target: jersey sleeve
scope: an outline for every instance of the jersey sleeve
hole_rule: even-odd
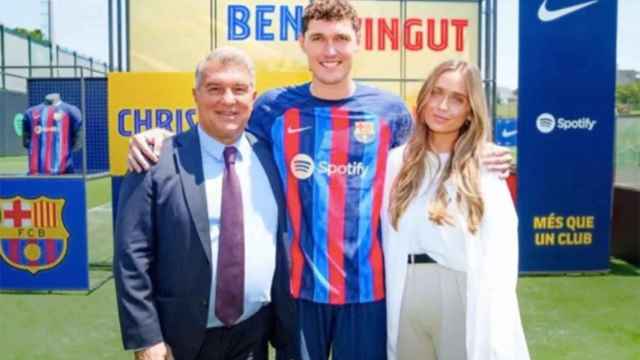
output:
[[[23,117],[22,126],[22,133],[23,147],[28,149],[31,143],[32,125],[32,119],[31,112],[32,111],[28,110],[24,113]]]
[[[412,117],[407,108],[403,102],[399,101],[394,117],[390,123],[392,134],[391,148],[394,148],[405,143],[407,141],[412,129],[413,123]]]
[[[72,120],[72,125],[74,130],[78,130],[81,127],[82,123],[82,116],[80,111],[77,107],[73,106],[71,106],[69,111],[71,120]]]
[[[81,139],[82,118],[81,111],[77,107],[73,106],[69,106],[68,112],[71,123],[71,131],[70,135],[71,139],[71,146],[74,151],[80,148],[80,143],[79,139]]]
[[[259,97],[256,101],[250,118],[248,124],[247,129],[262,140],[268,142],[270,146],[272,142],[271,130],[271,126],[274,120],[273,115],[272,103],[268,93]]]

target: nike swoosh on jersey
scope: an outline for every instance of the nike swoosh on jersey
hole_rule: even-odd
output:
[[[547,1],[549,0],[544,0],[541,4],[538,11],[538,18],[543,22],[548,22],[553,21],[577,11],[594,4],[600,0],[594,0],[562,8],[558,9],[550,10],[547,7]]]
[[[308,127],[294,128],[288,127],[287,130],[287,134],[293,134],[301,132],[307,130],[311,129],[311,126],[306,126]]]

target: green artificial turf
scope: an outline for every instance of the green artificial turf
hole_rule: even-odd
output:
[[[612,273],[605,275],[561,276],[548,276],[524,277],[519,280],[519,296],[524,326],[531,353],[533,359],[554,360],[582,359],[635,360],[640,359],[640,270],[619,260],[613,260],[611,264]]]
[[[616,260],[612,265],[612,274],[592,276],[541,276],[520,278],[519,295],[525,332],[533,359],[552,360],[586,360],[590,359],[625,360],[640,360],[640,270]],[[0,346],[3,350],[3,359],[124,359],[130,356],[121,349],[113,283],[112,278],[90,295],[80,293],[74,294],[65,293],[43,294],[9,293],[0,294]],[[103,276],[106,271],[93,269],[92,278]]]
[[[42,294],[4,293],[0,294],[0,348],[2,348],[2,358],[7,360],[64,359],[117,359],[134,358],[123,351],[120,341],[113,281],[111,280],[91,294],[87,295],[83,293],[71,294]]]
[[[0,174],[8,174],[25,175],[28,170],[28,162],[26,154],[25,156],[4,156],[0,157]]]

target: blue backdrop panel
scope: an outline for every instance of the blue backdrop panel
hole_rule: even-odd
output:
[[[87,148],[88,172],[104,172],[109,170],[108,147],[108,111],[107,82],[106,78],[89,78],[85,80],[86,100]]]
[[[615,74],[617,0],[587,1],[537,1],[521,0],[520,2],[518,148],[518,208],[520,223],[521,270],[535,272],[599,271],[608,269],[613,163]]]
[[[53,178],[5,178],[0,180],[0,289],[29,290],[85,290],[89,288],[85,184],[82,178],[63,177]]]
[[[124,179],[124,176],[111,176],[112,188],[112,223],[114,227],[114,235],[115,233],[115,229],[116,219],[119,201],[119,197],[121,185]]]
[[[109,167],[108,156],[108,113],[107,82],[106,78],[85,78],[85,112],[83,120],[83,124],[86,128],[87,164],[87,172],[91,173],[108,171]],[[29,106],[42,103],[46,95],[50,93],[59,93],[63,101],[74,105],[81,109],[81,80],[77,78],[53,78],[41,79],[35,78],[28,81]],[[80,173],[82,165],[82,150],[73,152],[73,158],[76,173]]]

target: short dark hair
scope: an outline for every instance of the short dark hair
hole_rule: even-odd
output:
[[[302,32],[303,36],[307,32],[309,24],[312,20],[337,21],[347,20],[351,21],[353,29],[356,33],[359,32],[360,27],[360,23],[358,18],[356,9],[352,6],[348,0],[315,0],[306,6],[302,19]]]

